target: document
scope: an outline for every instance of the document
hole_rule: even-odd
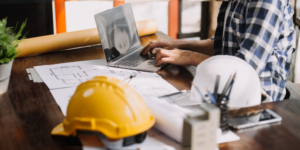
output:
[[[145,78],[141,77],[142,78],[133,78],[129,83],[129,85],[133,87],[141,96],[142,97],[147,97],[152,96],[156,97],[167,94],[171,93],[178,92],[178,90],[170,84],[160,77]],[[65,116],[68,103],[75,91],[77,87],[75,86],[70,86],[72,87],[57,89],[51,89],[50,91],[52,94],[57,103],[61,108],[62,111]],[[60,84],[63,85],[65,84]]]
[[[64,88],[62,89],[50,90],[50,91],[56,102],[59,106],[64,116],[66,116],[67,108],[69,102],[73,94],[74,94],[77,87],[72,87],[68,88]]]
[[[55,89],[73,87],[75,87],[84,82],[96,76],[107,76],[116,78],[124,81],[129,82],[125,80],[128,79],[130,75],[136,75],[129,83],[133,83],[136,81],[143,81],[138,85],[134,84],[131,86],[134,86],[141,91],[145,92],[144,89],[154,89],[149,92],[157,91],[155,92],[161,91],[161,95],[170,93],[171,92],[176,92],[175,88],[168,83],[157,74],[126,69],[122,69],[105,66],[87,65],[83,65],[79,63],[75,64],[62,64],[42,66],[35,66],[34,68],[50,90]],[[169,88],[171,88],[171,90],[163,88],[157,90],[156,87],[164,87],[162,86],[156,86],[157,83],[165,85]],[[148,92],[144,94],[149,94]],[[147,80],[146,81],[141,80]]]
[[[34,67],[37,72],[42,79],[48,87],[53,96],[57,103],[61,108],[64,115],[66,115],[67,106],[78,85],[96,76],[107,76],[116,78],[121,80],[127,83],[132,87],[143,97],[154,96],[156,97],[172,93],[178,92],[178,90],[169,83],[159,76],[158,74],[125,69],[113,68],[105,66],[88,65],[85,63],[78,62],[76,63],[69,63],[53,65],[39,66]],[[134,74],[136,76],[130,80],[129,77]]]

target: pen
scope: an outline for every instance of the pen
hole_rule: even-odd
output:
[[[129,83],[132,79],[132,78],[136,77],[136,73],[132,73],[129,77],[123,80],[124,81],[129,79],[128,83],[126,84],[130,84]]]
[[[211,98],[212,103],[214,103],[215,105],[216,101],[213,95],[206,86],[206,89],[210,98]]]
[[[203,100],[207,102],[208,102],[199,89],[192,81],[192,84],[198,92]]]
[[[235,74],[230,85],[230,87],[228,95],[226,96],[227,98],[227,102],[229,99],[229,98],[232,88],[233,85],[236,77],[236,76]]]
[[[186,92],[186,90],[182,90],[184,91],[181,91],[173,93],[160,96],[157,98],[162,98],[176,95],[181,94]]]

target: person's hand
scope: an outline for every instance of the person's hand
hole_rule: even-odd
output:
[[[160,65],[164,63],[168,63],[178,65],[184,66],[188,65],[192,65],[196,66],[201,62],[206,59],[210,57],[209,56],[201,54],[201,53],[194,52],[183,50],[176,49],[172,50],[160,49],[156,49],[151,53],[156,54],[156,58],[157,64],[155,65]]]
[[[140,53],[142,55],[147,55],[149,51],[151,51],[155,48],[159,47],[164,49],[171,50],[177,48],[179,48],[180,41],[179,40],[169,39],[168,40],[164,40],[154,41],[150,42],[147,46],[142,49]]]

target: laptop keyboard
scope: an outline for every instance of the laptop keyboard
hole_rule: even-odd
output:
[[[136,52],[135,52],[129,56],[119,61],[114,65],[118,65],[117,66],[119,65],[122,66],[120,65],[125,66],[136,67],[140,64],[144,62],[147,59],[139,55],[139,51]]]

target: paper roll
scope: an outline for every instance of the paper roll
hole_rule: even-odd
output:
[[[144,98],[144,101],[154,117],[156,121],[154,127],[162,132],[174,140],[180,143],[182,142],[182,136],[183,122],[185,115],[192,112],[192,110],[181,107],[175,104],[171,104],[169,103],[165,100],[156,98],[157,97],[147,97],[149,98]]]
[[[44,36],[26,39],[20,42],[17,48],[19,52],[17,56],[18,57],[22,57],[40,54],[50,52],[67,49],[77,47],[87,46],[90,45],[97,44],[101,43],[97,28],[93,28],[95,29],[90,29],[78,31],[64,33]],[[158,26],[156,20],[152,19],[151,20],[147,20],[136,22],[138,32],[139,36],[143,36],[147,35],[154,34],[158,31]]]

